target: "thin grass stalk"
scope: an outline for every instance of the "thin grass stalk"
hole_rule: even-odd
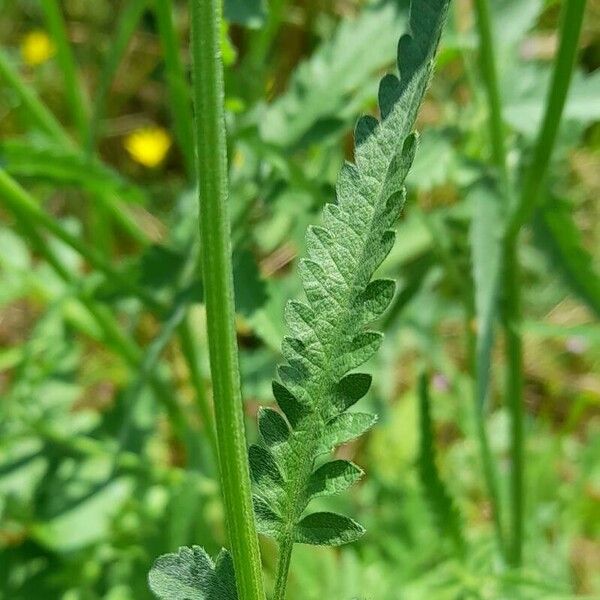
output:
[[[158,29],[163,49],[170,108],[176,138],[181,151],[187,176],[190,181],[194,181],[196,175],[194,153],[194,139],[191,125],[193,118],[191,100],[189,93],[189,86],[180,53],[180,45],[173,17],[173,3],[169,0],[154,0],[154,7],[157,20]]]
[[[517,207],[511,217],[506,233],[504,244],[504,289],[506,295],[503,308],[503,316],[508,362],[506,389],[508,404],[511,416],[511,450],[512,466],[511,475],[512,539],[509,551],[509,563],[515,567],[521,566],[523,555],[524,525],[524,476],[525,463],[523,345],[521,335],[521,295],[519,286],[518,235],[523,225],[530,219],[543,189],[560,124],[576,60],[578,44],[586,4],[585,0],[570,0],[562,6],[559,49],[556,56],[543,119],[531,161],[525,174]]]
[[[217,0],[191,0],[193,82],[200,209],[200,235],[210,360],[213,385],[221,486],[223,495],[229,542],[232,552],[240,600],[264,600],[261,562],[253,511],[238,361],[235,322],[228,194],[227,151],[225,130],[223,69],[220,44],[221,28],[221,3]]]
[[[500,178],[506,180],[506,158],[505,141],[501,102],[495,56],[491,16],[491,8],[489,0],[474,0],[477,13],[477,24],[480,41],[480,54],[481,72],[484,80],[489,112],[488,122],[493,164],[497,167]]]
[[[580,34],[585,11],[586,0],[569,0],[564,2],[561,14],[559,37],[559,47],[555,58],[551,81],[549,86],[545,112],[532,157],[525,174],[519,203],[511,219],[507,232],[507,239],[516,238],[523,225],[529,221],[538,202],[546,181],[549,166],[561,122],[576,61]]]
[[[182,352],[187,359],[186,361],[190,370],[190,377],[196,393],[196,401],[212,451],[213,455],[216,461],[218,453],[214,419],[210,401],[206,392],[206,386],[200,363],[201,361],[198,341],[195,337],[189,315],[187,315],[183,322],[179,327],[179,335],[181,344]]]
[[[83,142],[88,138],[89,122],[82,83],[78,75],[78,71],[59,4],[56,0],[40,0],[47,25],[56,48],[56,58],[64,79],[64,91],[67,103],[77,130],[80,141]]]
[[[489,0],[474,0],[477,14],[477,25],[480,42],[480,66],[485,86],[489,112],[488,123],[490,138],[492,160],[502,184],[506,206],[510,202],[502,110],[495,56],[491,17],[491,9]],[[505,540],[500,493],[497,471],[488,438],[483,407],[476,406],[476,429],[485,482],[492,507],[492,515],[497,543],[502,554],[506,558],[508,554]],[[484,398],[489,395],[489,374],[485,381],[476,381],[478,388],[476,396]],[[512,352],[510,346],[506,352]],[[513,471],[516,466],[513,460]]]
[[[22,103],[37,127],[51,137],[64,146],[70,148],[74,145],[73,141],[55,117],[39,99],[37,95],[28,84],[27,85],[11,62],[6,53],[0,49],[0,77],[4,79],[7,85],[20,99]]]

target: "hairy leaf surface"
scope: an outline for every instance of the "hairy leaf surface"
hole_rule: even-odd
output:
[[[419,107],[429,81],[434,57],[448,3],[442,0],[414,0],[411,11],[409,33],[401,38],[398,49],[399,77],[388,75],[382,80],[379,91],[380,121],[371,116],[362,117],[357,124],[355,134],[355,164],[345,164],[337,182],[337,201],[324,207],[322,226],[308,228],[307,237],[307,256],[301,260],[299,268],[306,297],[304,301],[290,301],[285,314],[289,333],[282,343],[282,353],[286,361],[280,368],[272,390],[283,414],[263,410],[259,416],[259,426],[264,445],[260,452],[256,446],[250,450],[250,462],[256,497],[255,505],[261,532],[274,536],[282,546],[295,542],[314,544],[339,545],[359,538],[365,530],[349,518],[331,513],[306,514],[307,505],[312,497],[332,494],[345,490],[363,474],[359,468],[346,461],[327,462],[317,467],[317,458],[362,435],[376,422],[374,415],[348,411],[368,390],[372,378],[363,373],[349,373],[370,359],[380,347],[382,335],[368,327],[385,312],[394,295],[394,283],[388,280],[372,280],[374,273],[390,251],[395,241],[394,226],[404,203],[404,181],[415,156],[416,138],[413,129]]]
[[[214,563],[202,547],[197,546],[191,548],[183,547],[176,553],[163,555],[157,559],[149,574],[149,584],[151,589],[157,597],[166,600],[238,600],[232,559],[227,550],[222,550]]]

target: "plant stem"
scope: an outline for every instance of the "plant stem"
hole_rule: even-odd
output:
[[[521,227],[529,221],[539,199],[545,180],[560,124],[576,60],[578,45],[586,4],[586,0],[569,0],[564,2],[561,16],[559,49],[556,56],[546,104],[546,109],[531,161],[526,172],[519,203],[511,219],[507,232],[508,239],[517,237]]]
[[[285,596],[293,546],[293,541],[290,539],[284,541],[279,547],[279,553],[276,577],[275,589],[274,591],[273,600],[284,600]]]
[[[530,219],[543,187],[559,127],[576,59],[578,42],[585,8],[585,0],[570,0],[564,4],[561,19],[559,48],[555,61],[544,117],[534,150],[532,160],[525,174],[518,205],[509,222],[504,241],[504,282],[505,298],[503,310],[503,319],[508,359],[506,391],[512,420],[511,435],[511,453],[512,459],[511,482],[512,527],[513,537],[509,553],[509,562],[516,567],[521,566],[524,529],[524,494],[523,483],[525,462],[524,458],[523,353],[520,329],[521,315],[521,304],[519,284],[519,266],[517,253],[518,237],[521,227]]]
[[[191,104],[185,72],[180,55],[180,45],[173,19],[173,3],[169,0],[154,0],[154,4],[158,27],[163,49],[169,97],[170,110],[177,140],[183,157],[186,173],[190,181],[194,181],[195,177],[194,150],[194,142],[193,131],[190,125],[193,120]]]
[[[80,141],[84,142],[89,136],[89,121],[87,113],[82,84],[78,76],[74,56],[69,41],[64,20],[59,6],[56,0],[42,0],[41,2],[48,28],[51,33],[56,49],[56,58],[64,79],[64,87],[67,103],[78,131]]]
[[[521,228],[531,216],[537,202],[544,183],[566,100],[575,61],[586,0],[570,0],[564,4],[561,19],[559,51],[556,58],[544,117],[530,165],[526,172],[516,209],[510,217],[505,236],[503,252],[503,280],[504,298],[502,316],[508,362],[506,386],[507,403],[511,416],[511,522],[512,538],[508,554],[509,563],[517,568],[522,563],[524,492],[524,458],[523,353],[520,329],[521,305],[519,282],[518,237]],[[499,136],[502,130],[500,97],[495,73],[489,4],[489,0],[476,0],[479,28],[482,46],[482,61],[490,105],[490,127],[494,161],[498,167],[502,166],[501,177],[507,184],[506,160],[503,154],[504,143]]]
[[[489,0],[475,0],[477,15],[477,24],[480,41],[480,62],[488,101],[489,115],[488,122],[492,152],[492,159],[502,185],[506,204],[510,201],[502,111],[496,67]],[[497,543],[501,553],[506,557],[508,552],[506,547],[501,508],[500,494],[497,473],[487,434],[483,405],[477,401],[476,412],[476,427],[485,481],[492,507],[492,515]],[[486,398],[489,392],[489,377],[484,381],[478,381],[476,386],[482,386],[476,392],[477,398]],[[515,413],[512,413],[512,427],[521,430],[521,426],[515,424]],[[516,464],[513,457],[513,471]],[[506,350],[510,354],[511,348]]]
[[[516,243],[509,243],[504,249],[504,298],[502,316],[508,362],[507,366],[505,395],[511,418],[511,457],[512,467],[510,472],[511,482],[510,500],[511,508],[511,527],[512,537],[508,552],[508,559],[512,566],[519,567],[522,560],[524,510],[524,471],[525,467],[524,454],[524,406],[523,389],[524,385],[522,340],[520,330],[520,307],[519,268]]]
[[[229,538],[234,562],[238,592],[241,600],[264,600],[261,562],[251,497],[251,487],[244,427],[244,419],[237,354],[228,198],[223,70],[220,45],[221,25],[221,4],[219,0],[191,0],[193,74],[196,130],[197,162],[200,204],[200,228],[209,349],[215,404],[220,473]]]
[[[190,377],[196,393],[196,401],[205,430],[208,436],[214,459],[217,460],[218,452],[215,430],[214,418],[211,407],[210,401],[207,396],[204,378],[200,366],[200,359],[198,342],[194,337],[189,315],[188,314],[179,328],[179,333],[182,351],[190,370]]]
[[[489,111],[489,129],[493,163],[498,169],[501,178],[506,184],[506,157],[501,102],[495,58],[491,19],[491,11],[489,0],[475,0],[475,5],[477,12],[477,23],[480,40],[480,53],[481,71],[484,79]]]

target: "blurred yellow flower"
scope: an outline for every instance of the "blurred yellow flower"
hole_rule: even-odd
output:
[[[139,129],[129,134],[125,139],[124,144],[127,151],[134,160],[144,166],[152,168],[158,166],[164,159],[172,143],[169,133],[164,128],[152,126]]]
[[[54,45],[47,33],[41,30],[32,30],[23,37],[21,44],[21,56],[26,64],[33,67],[43,63],[53,56],[55,52]]]

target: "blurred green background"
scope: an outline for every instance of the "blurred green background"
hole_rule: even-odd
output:
[[[122,600],[150,598],[145,578],[155,556],[197,542],[213,553],[226,543],[210,430],[210,389],[201,288],[196,269],[197,203],[192,182],[191,126],[185,88],[177,90],[177,68],[187,74],[189,27],[186,2],[82,0],[0,0],[0,168],[22,187],[50,222],[14,213],[0,191],[0,599]],[[365,468],[368,477],[348,495],[325,502],[355,516],[369,531],[360,542],[341,549],[298,547],[294,552],[289,599],[600,598],[600,128],[600,1],[589,0],[577,65],[544,197],[521,243],[527,452],[524,566],[517,574],[503,568],[499,561],[475,432],[471,343],[474,330],[471,226],[478,182],[489,173],[488,109],[478,62],[478,41],[471,2],[454,0],[434,79],[419,120],[421,142],[395,247],[382,272],[399,281],[397,298],[384,320],[385,346],[370,367],[376,385],[362,402],[380,415],[380,424],[362,440],[339,451]],[[357,115],[375,111],[378,78],[393,66],[397,40],[406,25],[407,2],[340,0],[229,0],[223,34],[238,335],[249,438],[254,439],[257,406],[272,403],[270,385],[279,357],[285,301],[300,294],[296,265],[303,252],[305,226],[318,221],[323,204],[334,199],[335,179],[343,161],[352,159],[352,128]],[[542,115],[555,50],[560,1],[493,0],[493,15],[509,164],[516,169],[530,152]],[[502,508],[507,506],[509,423],[502,392],[504,367],[503,340],[499,335],[494,350],[487,427],[500,475]],[[431,424],[425,420],[418,398],[418,375],[425,367],[431,375]],[[77,70],[70,70],[56,36],[56,13],[63,18]],[[420,465],[435,452],[444,501]],[[450,533],[442,520],[451,499],[459,531]],[[275,547],[262,539],[267,574],[273,571]],[[164,27],[171,3],[175,37]]]

